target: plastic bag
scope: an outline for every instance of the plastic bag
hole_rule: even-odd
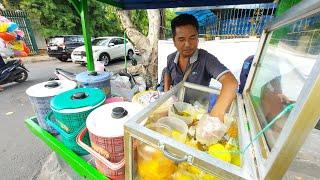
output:
[[[208,146],[216,143],[223,137],[227,130],[227,129],[226,125],[221,122],[218,117],[212,117],[208,115],[204,115],[200,120],[197,126],[196,131],[196,138],[200,143],[205,144]]]
[[[192,116],[196,115],[195,109],[191,104],[183,102],[176,102],[171,105],[169,109],[169,116],[177,117],[177,118],[181,119],[187,123],[189,126],[193,121],[194,117]]]
[[[111,83],[111,94],[114,95],[123,97],[127,100],[131,101],[131,100],[134,95],[138,90],[138,86],[136,85],[135,84],[132,88],[131,85],[131,81],[130,83],[129,77],[125,76],[115,75],[111,78],[110,85]]]

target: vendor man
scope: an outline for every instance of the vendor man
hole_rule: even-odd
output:
[[[198,34],[199,26],[197,20],[194,16],[187,14],[182,14],[172,19],[171,26],[174,44],[177,49],[178,50],[167,57],[167,68],[164,80],[164,91],[168,91],[171,87],[176,85],[183,80],[208,87],[212,77],[222,84],[221,92],[216,102],[215,106],[211,109],[210,115],[218,118],[223,121],[225,113],[235,97],[238,85],[237,81],[233,74],[222,64],[219,61],[215,56],[202,49],[198,49],[198,41],[199,43]]]

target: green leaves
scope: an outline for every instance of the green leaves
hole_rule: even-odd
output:
[[[16,0],[13,9],[19,9],[27,12],[32,23],[33,29],[41,33],[45,37],[60,35],[82,34],[81,21],[79,15],[73,6],[69,1],[63,0]],[[88,8],[89,30],[92,37],[105,36],[123,36],[123,28],[117,13],[117,8],[95,0],[90,0],[88,3]],[[131,17],[133,22],[144,35],[148,35],[148,19],[146,10],[133,10],[131,13]],[[175,15],[174,11],[171,9],[166,9],[165,12],[166,21],[165,26],[166,37],[171,37],[170,23]],[[13,7],[12,2],[9,6]]]
[[[33,25],[33,29],[39,32],[46,37],[55,35],[76,34],[82,34],[81,29],[80,18],[75,10],[72,6],[68,1],[58,0],[25,0],[20,3],[20,9],[28,13]]]
[[[27,12],[32,22],[33,28],[39,32],[46,37],[57,35],[76,34],[82,34],[80,17],[71,3],[67,1],[63,0],[26,0],[19,3],[20,9]],[[121,35],[123,34],[120,21],[116,13],[116,8],[97,1],[95,0],[91,0],[88,4],[88,10],[89,24],[91,36],[96,37],[100,36]]]

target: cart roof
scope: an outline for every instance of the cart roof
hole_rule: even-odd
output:
[[[116,6],[121,7],[121,8],[126,10],[133,9],[153,9],[166,8],[187,7],[206,6],[210,6],[231,5],[250,4],[271,3],[275,0],[99,0],[99,1]]]

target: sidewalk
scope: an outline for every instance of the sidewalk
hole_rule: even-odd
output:
[[[33,63],[42,61],[55,60],[56,60],[55,58],[51,57],[50,57],[46,54],[42,55],[37,55],[25,57],[21,57],[20,59],[25,63]]]

